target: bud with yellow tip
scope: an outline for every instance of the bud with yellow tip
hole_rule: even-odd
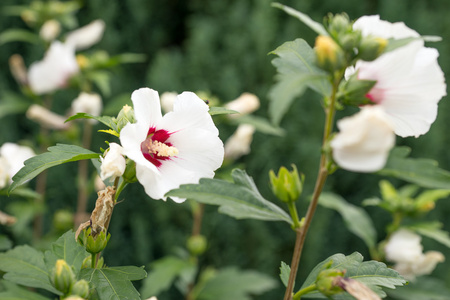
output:
[[[315,46],[316,62],[319,67],[324,70],[332,72],[342,69],[346,66],[344,53],[340,46],[329,36],[319,35],[316,39]]]
[[[57,290],[62,292],[63,294],[67,294],[70,290],[76,279],[72,268],[68,265],[64,259],[58,259],[52,272],[51,273],[51,281],[53,285]]]

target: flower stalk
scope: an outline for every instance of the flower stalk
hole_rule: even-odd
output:
[[[295,229],[296,233],[296,239],[293,257],[291,263],[291,270],[286,291],[284,296],[284,300],[293,300],[293,290],[301,256],[306,236],[316,210],[319,198],[325,184],[329,172],[327,167],[328,163],[328,154],[322,151],[319,167],[319,170],[312,198],[305,216],[301,223],[301,227]],[[324,149],[329,139],[332,132],[336,105],[336,96],[339,84],[343,77],[343,71],[335,72],[335,75],[332,81],[332,92],[330,98],[325,103],[325,110],[326,116],[325,120],[323,140],[322,145],[322,149]]]

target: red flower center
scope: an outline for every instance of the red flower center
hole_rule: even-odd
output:
[[[169,160],[172,156],[176,156],[178,154],[178,150],[169,142],[166,142],[171,135],[168,131],[164,130],[157,130],[153,127],[150,127],[148,132],[147,137],[141,144],[141,151],[146,159],[150,162],[157,167],[159,167],[162,165],[162,161]]]

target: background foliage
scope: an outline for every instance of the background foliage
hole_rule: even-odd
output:
[[[148,59],[143,63],[125,65],[116,70],[113,77],[111,96],[104,99],[105,114],[117,114],[117,103],[123,103],[135,89],[146,86],[160,91],[207,91],[224,102],[237,98],[242,92],[252,92],[261,98],[262,106],[257,114],[267,117],[267,93],[273,82],[275,69],[270,62],[273,57],[267,54],[286,41],[301,37],[313,44],[314,33],[297,20],[270,6],[271,0],[226,0],[218,1],[196,0],[126,0],[87,0],[77,15],[81,26],[99,17],[106,22],[107,28],[103,39],[96,47],[106,49],[111,55],[125,52],[144,53]],[[104,257],[110,265],[143,265],[174,251],[184,244],[190,233],[192,220],[188,203],[181,205],[175,203],[150,200],[139,185],[131,185],[122,194],[124,201],[117,206],[110,229],[113,235]],[[216,212],[216,207],[207,206],[202,233],[210,240],[209,248],[201,263],[221,267],[235,265],[245,269],[257,269],[276,278],[279,271],[279,258],[290,263],[294,237],[292,233],[284,230],[285,224],[246,220],[238,221]],[[304,196],[311,194],[318,164],[323,111],[315,95],[308,93],[301,100],[296,102],[280,124],[286,131],[286,137],[276,137],[255,133],[251,154],[241,159],[266,199],[275,200],[268,187],[268,171],[295,163],[306,176]],[[439,61],[445,73],[450,72],[450,37],[447,1],[405,0],[289,1],[280,2],[306,13],[319,22],[326,13],[347,12],[352,19],[365,14],[380,14],[381,18],[392,22],[403,21],[423,35],[440,35],[444,41],[433,45],[441,54]],[[309,234],[299,276],[303,281],[317,263],[336,252],[349,254],[356,250],[369,257],[365,244],[346,229],[341,218],[336,212],[320,207]],[[450,170],[450,156],[446,147],[450,144],[447,121],[450,116],[450,105],[445,97],[441,102],[438,118],[427,135],[419,138],[402,139],[399,143],[413,147],[412,157],[436,158],[442,168]],[[74,182],[77,169],[76,162],[49,170],[45,231],[52,232],[52,215],[58,209],[74,210],[76,201]],[[339,171],[328,179],[326,189],[338,193],[350,202],[359,204],[367,196],[379,196],[378,182],[383,177]],[[27,66],[42,57],[44,51],[25,43],[14,42],[0,45],[0,102],[19,90],[9,71],[8,58],[15,53],[23,54]],[[0,145],[8,141],[17,142],[37,134],[35,125],[21,114],[0,118]],[[449,220],[450,204],[444,199],[429,217],[444,222],[444,229],[450,230]],[[55,107],[62,114],[76,96],[76,91],[55,95]],[[389,219],[387,214],[376,208],[367,207],[367,211],[375,221],[381,234]],[[14,27],[27,28],[19,18],[0,16],[0,31]],[[438,266],[434,272],[450,285],[449,266],[449,262]],[[448,249],[430,240],[424,239],[424,245],[448,255]],[[0,196],[0,210],[15,203],[16,198]],[[0,4],[0,14],[7,5],[27,4],[29,1],[3,0]],[[96,135],[92,149],[103,147],[106,136],[101,133]],[[280,283],[279,287],[260,299],[270,299],[284,292]],[[234,129],[222,126],[221,137],[224,141]],[[15,236],[14,242],[19,244],[26,242],[30,236]],[[91,196],[89,209],[94,207],[95,192]],[[299,211],[307,209],[305,202]]]

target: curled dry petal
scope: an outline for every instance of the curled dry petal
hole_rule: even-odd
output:
[[[27,118],[31,120],[36,122],[42,126],[46,128],[51,129],[61,130],[68,129],[70,125],[65,122],[66,118],[55,113],[49,110],[42,106],[36,104],[32,104],[28,109],[26,113]]]

